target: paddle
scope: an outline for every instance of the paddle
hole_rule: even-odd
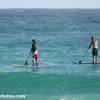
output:
[[[30,51],[28,56],[25,62],[25,65],[28,65],[28,60],[30,56],[31,52],[32,51]]]
[[[86,55],[90,47],[89,47],[84,54],[81,59],[78,63],[81,63],[83,59]]]

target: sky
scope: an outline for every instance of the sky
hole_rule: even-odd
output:
[[[0,0],[0,8],[100,8],[100,0]]]

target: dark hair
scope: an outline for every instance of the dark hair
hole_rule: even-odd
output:
[[[91,39],[94,39],[94,36],[91,36]]]
[[[35,39],[34,39],[31,41],[35,43]]]

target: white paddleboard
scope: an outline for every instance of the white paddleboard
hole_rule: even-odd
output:
[[[14,64],[11,66],[16,67],[24,67],[26,65],[18,64]]]

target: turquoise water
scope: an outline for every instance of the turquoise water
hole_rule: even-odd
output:
[[[100,83],[100,65],[80,65],[71,63],[76,60],[79,61],[86,50],[90,42],[90,37],[94,34],[97,38],[99,42],[100,38],[100,9],[90,9],[92,10],[86,9],[84,10],[80,9],[58,9],[54,10],[46,9],[45,10],[41,9],[8,9],[10,10],[4,9],[6,10],[0,10],[0,58],[1,56],[0,63],[0,94],[23,94],[27,95],[26,100],[30,100],[34,97],[34,100],[71,100],[75,99],[76,100],[99,100],[100,96],[99,97],[100,89],[99,87]],[[34,37],[37,41],[37,45],[39,52],[39,67],[32,68],[31,56],[28,61],[28,66],[20,67],[13,67],[13,64],[19,64],[23,65],[28,56],[31,46],[31,42]],[[91,53],[91,48],[83,60],[84,61],[92,62]]]
[[[100,87],[99,89],[100,81],[100,77],[94,76],[90,76],[68,75],[62,74],[64,75],[48,74],[36,74],[28,72],[17,73],[13,72],[15,73],[4,73],[0,74],[1,77],[0,82],[0,94],[19,95],[26,95],[26,96],[25,100],[64,100],[62,99],[67,100],[99,100],[100,98],[99,91],[100,93]]]

